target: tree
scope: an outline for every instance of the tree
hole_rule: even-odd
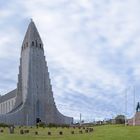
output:
[[[123,115],[117,115],[115,118],[116,125],[117,124],[124,124],[125,122],[125,116]]]

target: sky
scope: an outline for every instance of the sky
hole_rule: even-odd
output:
[[[140,88],[140,15],[139,0],[23,0],[7,0],[9,1],[0,0],[0,93],[1,95],[5,94],[11,90],[16,88],[17,84],[17,78],[19,66],[19,61],[22,42],[29,23],[31,18],[34,20],[44,44],[44,48],[52,84],[54,97],[57,107],[63,114],[74,117],[74,119],[79,119],[79,115],[81,112],[83,120],[90,121],[101,119],[113,118],[119,114],[124,114],[129,118],[133,116],[134,112],[134,92],[136,96],[135,106],[138,101],[140,101],[140,96],[139,92]]]

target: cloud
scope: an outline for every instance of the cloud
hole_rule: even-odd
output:
[[[0,82],[0,87],[1,91],[6,91],[12,87],[14,88],[13,83],[18,80],[16,76],[18,72],[19,58],[21,42],[28,24],[28,19],[32,17],[34,20],[40,33],[44,43],[45,53],[49,68],[50,76],[51,76],[55,100],[58,107],[65,115],[75,116],[76,111],[77,113],[76,118],[78,118],[80,111],[87,118],[92,116],[92,118],[101,118],[110,117],[115,114],[124,113],[124,99],[125,89],[130,85],[136,85],[136,94],[139,100],[138,94],[140,75],[140,57],[139,52],[140,36],[139,32],[140,28],[139,24],[140,20],[139,14],[139,0],[130,1],[132,0],[116,0],[112,1],[108,0],[101,0],[97,1],[87,0],[46,0],[36,0],[12,1],[9,3],[4,3],[4,5],[0,11],[0,16],[1,20],[0,25],[2,29],[0,35],[1,39],[0,44],[0,68],[3,68],[0,73],[1,77]],[[133,102],[131,99],[133,91],[130,88],[129,93],[128,116],[132,116],[133,112],[132,106]],[[12,69],[10,69],[10,63],[14,64]],[[75,111],[70,108],[74,105]],[[4,75],[5,72],[9,74]]]

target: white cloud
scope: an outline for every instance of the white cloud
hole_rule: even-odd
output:
[[[13,61],[18,61],[19,53],[20,52],[19,47],[21,44],[21,39],[25,31],[18,31],[19,27],[23,29],[26,25],[20,21],[33,17],[44,43],[46,58],[48,62],[56,102],[61,104],[63,99],[59,96],[66,97],[68,92],[74,99],[76,93],[78,96],[75,106],[79,109],[79,104],[84,99],[80,96],[85,96],[89,101],[91,106],[93,106],[93,110],[88,109],[97,116],[96,110],[99,110],[100,114],[105,116],[107,112],[114,113],[116,109],[118,113],[123,111],[122,107],[123,101],[119,107],[118,102],[122,97],[122,91],[131,83],[135,82],[139,83],[140,70],[139,69],[140,60],[139,53],[139,43],[140,37],[139,33],[140,29],[139,22],[140,22],[139,11],[139,0],[130,1],[132,0],[113,0],[115,1],[103,0],[96,1],[88,0],[46,0],[25,0],[23,1],[16,1],[16,9],[14,3],[9,4],[1,11],[0,18],[4,21],[8,21],[11,19],[15,19],[19,10],[21,11],[20,20],[18,20],[18,28],[11,29],[10,22],[6,22],[8,29],[4,28],[0,35],[1,39],[0,46],[0,58],[11,58],[12,56]],[[10,79],[16,80],[16,77],[12,78],[13,73],[18,72],[14,68],[9,76]],[[65,110],[62,112],[69,115],[73,113],[69,109]],[[105,105],[106,111],[100,110],[100,105]],[[86,103],[83,103],[84,113],[86,113],[86,110],[84,106],[89,107]],[[4,31],[9,32],[13,34],[5,34]],[[74,101],[68,101],[68,106]],[[2,29],[4,24],[0,24]],[[94,104],[94,99],[95,101],[98,104]],[[110,108],[111,104],[114,108]],[[8,69],[8,66],[3,67]],[[133,112],[130,109],[130,114]],[[1,60],[0,65],[3,63]],[[4,74],[4,71],[0,73]],[[132,79],[137,81],[131,81]],[[15,45],[15,47],[10,47]],[[19,39],[16,37],[19,36]],[[92,103],[90,100],[91,97]]]

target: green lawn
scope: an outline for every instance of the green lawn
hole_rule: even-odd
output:
[[[104,126],[98,126],[94,127],[94,132],[89,133],[85,133],[84,131],[86,130],[81,129],[84,133],[83,134],[79,134],[79,130],[77,127],[76,129],[70,128],[49,128],[38,128],[40,129],[34,128],[21,128],[24,129],[29,129],[30,133],[21,135],[19,132],[19,128],[16,128],[15,133],[16,134],[9,134],[9,132],[7,128],[3,129],[4,131],[4,133],[0,133],[0,140],[140,140],[140,126],[134,126],[136,127],[131,126],[127,126],[127,127],[119,125],[108,125]],[[61,136],[59,135],[59,131],[63,131],[63,135]],[[49,131],[53,134],[50,136],[48,136],[47,133]],[[75,131],[76,134],[71,134],[71,131]],[[33,134],[35,133],[33,132],[38,131],[38,135]]]

